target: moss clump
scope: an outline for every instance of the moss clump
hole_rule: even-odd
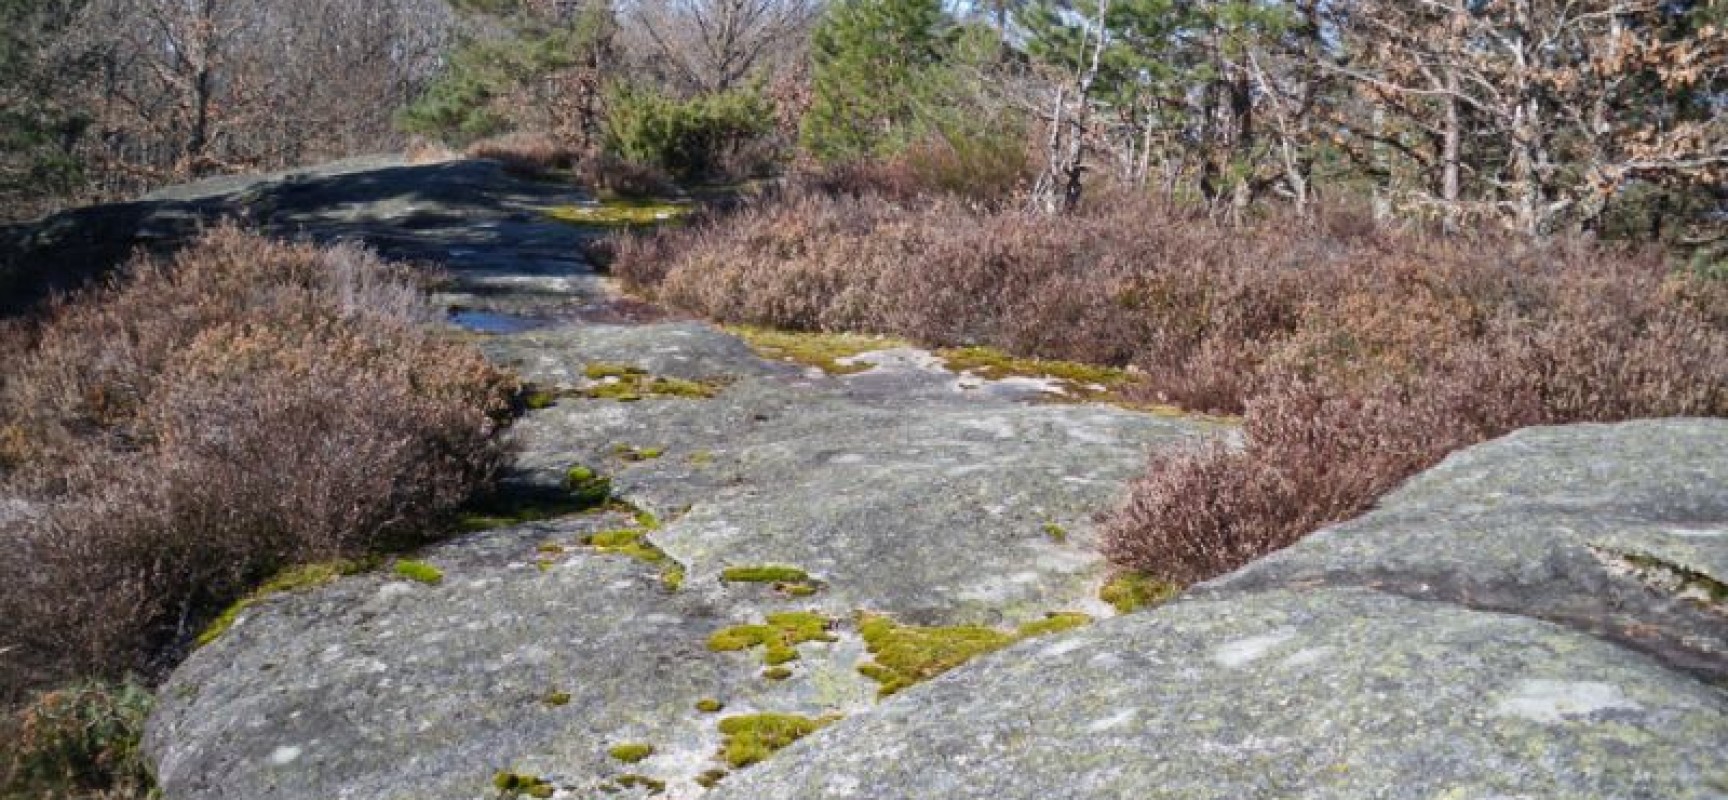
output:
[[[554,789],[550,783],[537,776],[504,771],[500,771],[493,777],[493,785],[503,795],[512,797],[525,796],[536,798],[551,798],[554,794]]]
[[[722,581],[728,583],[765,583],[772,584],[775,590],[792,597],[802,597],[814,594],[819,589],[821,584],[813,579],[803,570],[794,566],[778,565],[759,565],[730,567],[723,569],[721,576]]]
[[[745,326],[727,326],[726,330],[741,339],[759,355],[770,360],[786,361],[819,368],[828,373],[838,375],[859,373],[871,369],[871,365],[839,362],[865,353],[909,346],[904,340],[882,337],[840,333],[820,333],[784,331]]]
[[[523,407],[530,410],[539,410],[553,406],[556,402],[556,393],[542,388],[535,387],[524,389],[520,396],[520,401]]]
[[[713,698],[703,698],[698,700],[694,707],[701,713],[716,713],[720,711],[724,708],[724,704],[720,700]]]
[[[710,450],[699,450],[689,454],[686,459],[688,463],[697,466],[705,466],[713,463],[715,456]]]
[[[619,197],[603,199],[595,204],[553,206],[543,212],[548,218],[569,224],[607,228],[629,228],[646,227],[675,222],[692,213],[698,207],[690,201]]]
[[[611,499],[612,486],[609,478],[598,475],[593,469],[580,465],[574,465],[565,472],[564,487],[574,501],[588,508],[602,506]]]
[[[653,376],[638,368],[612,364],[590,364],[585,369],[585,375],[594,383],[576,391],[578,395],[593,399],[607,399],[623,402],[632,402],[651,396],[683,397],[704,399],[716,396],[725,385],[726,381],[715,379],[696,381],[677,378]]]
[[[669,591],[678,591],[682,586],[685,576],[685,569],[645,537],[660,526],[658,519],[648,512],[637,510],[633,516],[639,527],[605,530],[590,534],[582,538],[581,543],[602,553],[621,555],[649,564],[658,565],[661,569],[660,577],[663,586]]]
[[[554,542],[543,542],[536,546],[536,551],[548,555],[558,555],[564,553],[564,547]]]
[[[1078,612],[1053,612],[1046,615],[1045,619],[1022,624],[1016,629],[1019,637],[1023,639],[1065,631],[1086,625],[1094,620],[1090,615]]]
[[[763,662],[766,666],[777,666],[800,658],[795,645],[811,641],[832,642],[838,640],[829,630],[833,620],[811,612],[781,612],[768,615],[765,624],[743,625],[726,628],[716,632],[709,639],[707,645],[710,650],[718,652],[742,651],[756,647],[764,647]]]
[[[547,694],[542,698],[542,702],[546,705],[553,707],[560,707],[569,703],[572,697],[570,693],[559,690],[553,690]]]
[[[610,748],[607,753],[613,758],[626,763],[637,763],[651,756],[655,750],[651,744],[643,743],[621,743]]]
[[[1157,605],[1175,596],[1179,591],[1179,586],[1137,572],[1121,572],[1111,577],[1104,583],[1099,592],[1100,599],[1116,608],[1119,613],[1128,613],[1141,608]]]
[[[775,752],[835,721],[837,717],[810,718],[786,714],[765,713],[730,717],[720,720],[718,727],[724,738],[720,756],[725,763],[736,769],[764,761]]]
[[[808,582],[810,576],[803,570],[793,566],[773,565],[764,565],[760,566],[748,566],[730,567],[723,569],[721,577],[723,581],[730,582],[779,583],[784,582]]]
[[[946,672],[977,656],[997,650],[1024,639],[1073,628],[1087,623],[1092,619],[1083,613],[1062,612],[1048,615],[1046,619],[1025,624],[1013,631],[977,626],[927,627],[902,625],[885,616],[865,613],[859,619],[859,629],[875,662],[860,665],[859,672],[879,683],[879,695],[885,697]]]
[[[245,610],[269,596],[285,592],[307,589],[328,584],[343,576],[355,574],[376,566],[377,558],[357,560],[339,560],[291,567],[280,572],[243,598],[232,604],[206,626],[195,639],[195,646],[201,647],[213,642],[229,629]]]
[[[762,673],[763,678],[770,681],[780,681],[788,679],[793,675],[793,671],[789,668],[784,666],[776,666],[765,669]]]
[[[603,362],[589,363],[584,367],[584,376],[591,380],[603,380],[609,378],[627,378],[648,375],[647,371],[638,367],[627,365]]]
[[[729,774],[726,770],[712,769],[703,772],[695,777],[694,782],[704,788],[712,788]]]
[[[1014,357],[993,348],[981,347],[939,349],[936,353],[951,371],[971,373],[990,380],[1000,380],[1010,377],[1040,377],[1057,380],[1068,395],[1083,399],[1101,398],[1129,383],[1130,377],[1124,370],[1081,363]]]
[[[440,584],[443,579],[443,572],[436,567],[426,562],[415,560],[401,559],[396,561],[393,567],[393,572],[397,575],[421,583],[434,586]]]
[[[1068,536],[1066,529],[1062,526],[1053,522],[1043,524],[1043,530],[1046,536],[1052,541],[1058,544],[1066,543]]]
[[[622,444],[613,446],[613,454],[624,461],[633,462],[647,461],[660,458],[664,453],[664,449],[656,447],[643,448]]]
[[[612,779],[613,783],[620,788],[641,788],[645,790],[651,795],[658,795],[664,793],[666,786],[665,782],[654,778],[638,774],[625,774]]]

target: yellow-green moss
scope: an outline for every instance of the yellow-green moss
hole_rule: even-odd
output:
[[[698,466],[704,466],[713,463],[714,459],[714,454],[708,450],[698,450],[689,454],[686,459],[688,463]]]
[[[821,584],[813,579],[803,570],[794,566],[784,565],[755,565],[729,567],[722,570],[721,580],[726,583],[765,583],[772,584],[775,590],[793,597],[802,597],[812,595],[820,588]]]
[[[637,462],[658,459],[664,454],[664,449],[657,447],[640,447],[624,444],[618,444],[613,446],[613,454],[624,461]]]
[[[1159,604],[1175,596],[1181,588],[1173,584],[1136,572],[1122,572],[1114,575],[1105,582],[1099,592],[1099,598],[1114,607],[1121,613],[1128,613],[1138,609]]]
[[[330,583],[343,576],[354,574],[376,566],[377,558],[358,560],[340,560],[296,566],[281,571],[244,597],[232,604],[206,626],[196,638],[195,645],[201,647],[215,640],[228,630],[245,610],[263,599],[276,594],[321,586]]]
[[[872,368],[869,364],[841,364],[841,360],[851,358],[864,353],[908,346],[907,342],[893,338],[841,333],[818,333],[785,331],[746,326],[727,326],[726,330],[741,339],[759,355],[770,360],[786,361],[819,368],[830,374],[850,374],[866,371]]]
[[[788,679],[793,675],[793,671],[789,668],[784,666],[775,666],[765,669],[762,673],[762,677],[767,680],[774,681],[779,681]]]
[[[718,727],[724,738],[720,756],[725,763],[736,769],[764,761],[775,752],[835,721],[837,717],[810,718],[787,714],[764,713],[729,717],[720,720]]]
[[[635,228],[676,222],[694,211],[698,207],[689,201],[619,197],[603,199],[592,205],[564,205],[548,208],[544,212],[549,219],[576,225],[609,228]]]
[[[578,465],[568,468],[561,488],[504,493],[472,506],[458,517],[458,528],[467,531],[487,530],[556,518],[591,510],[607,505],[611,500],[611,482],[588,467]]]
[[[760,565],[756,566],[740,566],[723,568],[721,577],[724,582],[753,582],[757,583],[808,582],[809,578],[807,572],[794,566],[778,565]]]
[[[696,710],[703,713],[716,713],[720,711],[724,708],[724,704],[720,700],[713,698],[703,698],[698,700],[695,706]]]
[[[1043,530],[1046,536],[1052,541],[1058,544],[1066,543],[1068,536],[1066,529],[1062,526],[1053,522],[1043,524]]]
[[[1078,612],[1053,612],[1046,615],[1045,619],[1022,624],[1016,628],[1019,638],[1030,638],[1064,631],[1083,626],[1094,620],[1090,615]]]
[[[693,781],[703,788],[712,788],[716,785],[729,774],[727,771],[718,769],[711,769],[698,774]]]
[[[505,796],[515,797],[524,795],[535,798],[551,798],[554,794],[554,788],[550,783],[537,776],[504,771],[499,771],[493,778],[493,786]]]
[[[865,613],[859,617],[859,630],[874,661],[859,666],[859,672],[879,683],[879,695],[885,697],[946,672],[975,657],[1000,649],[1023,639],[1069,629],[1085,624],[1092,619],[1087,615],[1073,612],[1058,612],[1010,631],[980,626],[925,627],[898,624],[887,616]]]
[[[668,591],[675,592],[680,591],[686,577],[686,571],[684,567],[673,562],[661,570],[661,583]]]
[[[531,410],[538,410],[553,406],[556,402],[556,393],[546,389],[536,387],[524,389],[521,395],[521,401],[524,407]]]
[[[656,749],[650,744],[633,742],[615,745],[608,750],[608,754],[613,758],[623,762],[633,764],[641,761],[652,755]]]
[[[584,369],[584,376],[592,380],[602,380],[608,378],[624,378],[648,375],[646,370],[636,366],[606,362],[594,362],[586,365]]]
[[[659,521],[651,514],[637,510],[634,517],[640,527],[605,530],[586,535],[581,540],[582,544],[602,553],[621,555],[646,563],[661,566],[661,584],[669,591],[678,591],[682,586],[685,576],[685,569],[645,537],[660,526]]]
[[[584,373],[593,383],[574,392],[581,396],[594,399],[607,399],[623,402],[632,402],[651,396],[660,396],[704,399],[716,396],[728,382],[720,379],[695,381],[678,378],[653,376],[635,367],[611,364],[589,364]]]
[[[562,546],[554,542],[543,542],[536,546],[537,552],[552,555],[562,554],[565,550]]]
[[[1130,382],[1130,378],[1124,370],[1081,363],[1016,357],[989,347],[945,348],[936,352],[950,371],[971,373],[990,380],[1000,380],[1010,377],[1041,377],[1057,380],[1068,395],[1077,399],[1101,399]]]
[[[618,776],[612,779],[613,783],[621,788],[641,788],[651,795],[658,795],[664,793],[666,786],[665,782],[648,776],[633,773]]]
[[[831,642],[837,639],[829,630],[832,620],[812,612],[781,612],[768,615],[764,624],[740,625],[719,630],[709,637],[707,645],[710,650],[718,652],[742,651],[756,647],[764,647],[763,662],[766,666],[775,666],[798,659],[797,644],[814,641]]]
[[[542,699],[543,703],[548,706],[557,707],[563,706],[569,703],[572,697],[568,692],[557,690],[553,690],[545,695]]]
[[[396,561],[393,567],[393,572],[399,576],[428,585],[439,585],[444,577],[441,570],[426,562],[415,560],[401,559]]]
[[[593,470],[583,465],[576,465],[569,468],[565,473],[564,487],[574,501],[589,507],[595,507],[603,505],[611,499],[612,486],[609,478],[599,475]]]

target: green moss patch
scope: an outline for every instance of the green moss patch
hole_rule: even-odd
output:
[[[559,690],[555,690],[546,694],[541,700],[545,705],[553,707],[560,707],[568,704],[572,698],[571,694],[567,692]]]
[[[1049,614],[1045,619],[1025,624],[1012,631],[979,626],[924,627],[898,624],[887,616],[865,613],[859,618],[859,630],[875,662],[860,665],[859,672],[880,684],[879,695],[885,697],[912,685],[931,679],[980,655],[995,651],[1022,640],[1084,625],[1092,619],[1088,615],[1070,612]]]
[[[780,681],[788,679],[793,675],[793,671],[789,668],[784,666],[776,666],[765,669],[762,673],[763,678],[770,681]]]
[[[757,647],[764,648],[762,659],[764,664],[771,667],[798,659],[797,645],[810,641],[831,642],[838,640],[831,632],[832,619],[811,612],[781,612],[767,615],[765,623],[729,627],[716,632],[709,639],[707,645],[710,650],[718,652],[742,651]]]
[[[724,705],[720,700],[713,698],[701,698],[695,705],[696,710],[702,713],[717,713],[723,709]]]
[[[339,560],[291,567],[278,573],[243,598],[232,604],[206,626],[195,639],[195,645],[201,647],[213,642],[229,629],[246,609],[266,598],[280,593],[307,589],[328,584],[343,576],[355,574],[377,566],[377,558],[357,560]]]
[[[949,370],[959,373],[969,373],[992,381],[1015,377],[1045,378],[1055,380],[1070,398],[1086,400],[1102,400],[1112,398],[1115,392],[1129,383],[1132,379],[1124,370],[1081,363],[1016,357],[989,347],[944,348],[935,352]]]
[[[590,381],[589,385],[575,391],[576,395],[593,399],[605,399],[623,402],[633,402],[649,397],[677,397],[703,399],[715,397],[728,382],[717,379],[698,381],[651,375],[638,367],[606,363],[588,364],[583,373]]]
[[[833,722],[837,717],[810,718],[786,714],[764,713],[729,717],[720,720],[718,727],[724,738],[720,758],[734,769],[741,768],[763,761],[779,750]]]
[[[651,744],[643,743],[621,743],[610,748],[607,753],[613,758],[622,762],[634,764],[646,759],[654,753],[655,749]]]
[[[646,461],[660,458],[664,453],[664,449],[657,447],[639,447],[623,444],[613,446],[613,455],[625,461],[634,462]]]
[[[698,206],[688,201],[645,198],[620,198],[605,198],[594,204],[553,206],[542,212],[550,219],[574,225],[608,228],[639,228],[677,222],[694,211]]]
[[[536,798],[551,798],[555,793],[554,788],[550,783],[537,776],[505,771],[500,771],[493,777],[493,785],[503,796],[516,797],[524,796]]]
[[[393,567],[393,572],[397,575],[404,578],[428,585],[439,585],[443,579],[443,572],[438,568],[424,561],[401,559],[396,561]]]
[[[775,590],[792,597],[802,597],[814,594],[821,586],[820,582],[813,579],[803,570],[795,566],[783,565],[730,566],[722,570],[721,579],[723,583],[747,583],[770,584]]]
[[[1061,525],[1054,523],[1045,523],[1042,529],[1046,536],[1054,543],[1061,544],[1066,543],[1068,536],[1066,529]]]
[[[664,781],[640,774],[624,774],[612,779],[611,783],[621,789],[638,788],[644,789],[649,795],[658,795],[664,793],[667,785]]]
[[[830,374],[851,374],[866,371],[872,368],[869,364],[844,364],[839,361],[869,352],[909,346],[908,342],[895,338],[842,333],[818,333],[785,331],[746,326],[728,326],[724,329],[741,339],[759,355],[769,360],[786,361],[819,368]]]
[[[715,786],[729,774],[727,771],[718,769],[711,769],[703,772],[695,777],[694,782],[704,788],[712,788]]]
[[[1099,598],[1114,607],[1121,613],[1128,613],[1138,609],[1158,605],[1175,596],[1181,590],[1177,585],[1136,572],[1121,572],[1112,576],[1104,583],[1099,592]]]

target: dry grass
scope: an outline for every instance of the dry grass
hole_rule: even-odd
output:
[[[1021,355],[1139,368],[1135,399],[1245,417],[1246,449],[1234,452],[1217,445],[1159,457],[1106,522],[1105,552],[1118,565],[1182,583],[1205,579],[1287,545],[1320,525],[1360,513],[1381,494],[1450,451],[1527,425],[1671,415],[1728,415],[1728,284],[1669,273],[1658,254],[1559,241],[1537,245],[1510,237],[1448,238],[1378,229],[1357,212],[1333,210],[1314,220],[1273,218],[1243,227],[1223,228],[1199,214],[1122,196],[1097,198],[1079,215],[1057,219],[988,210],[956,199],[931,199],[867,169],[830,174],[730,216],[614,241],[614,271],[634,287],[667,303],[733,323],[793,329],[862,332],[906,337],[930,345],[988,344]]]
[[[282,566],[422,540],[446,528],[459,504],[489,485],[505,454],[494,436],[515,385],[471,348],[444,338],[428,324],[436,317],[405,273],[356,248],[280,244],[224,227],[210,233],[166,264],[138,259],[112,286],[74,298],[54,309],[35,347],[11,357],[0,392],[0,489],[14,501],[13,513],[0,516],[0,540],[11,555],[0,563],[0,617],[10,621],[0,643],[0,679],[13,690],[80,675],[153,674],[212,613]]]
[[[570,169],[576,162],[579,155],[549,134],[541,133],[513,132],[480,140],[470,145],[464,153],[468,158],[493,160],[499,162],[507,173],[525,178],[541,178],[559,169]]]

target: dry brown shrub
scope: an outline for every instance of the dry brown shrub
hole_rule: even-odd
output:
[[[577,154],[550,134],[525,132],[513,132],[480,140],[468,146],[465,153],[468,158],[493,160],[499,162],[507,173],[525,178],[540,178],[555,170],[571,168],[576,162]]]
[[[9,364],[0,391],[0,429],[9,432],[4,494],[15,501],[11,513],[0,513],[0,539],[13,556],[0,563],[0,616],[13,621],[0,642],[0,676],[11,689],[80,674],[152,673],[209,614],[270,573],[292,563],[332,558],[423,539],[445,528],[457,506],[492,482],[505,454],[495,435],[515,384],[470,347],[452,341],[427,324],[436,317],[405,273],[357,248],[282,244],[221,227],[165,263],[137,260],[115,284],[63,303],[42,330],[40,344]]]
[[[614,268],[629,284],[667,303],[723,320],[799,329],[839,329],[900,335],[934,345],[987,344],[1025,355],[1140,367],[1138,398],[1245,417],[1246,448],[1160,456],[1107,523],[1106,551],[1118,564],[1183,582],[1208,578],[1294,541],[1317,526],[1359,513],[1383,492],[1457,448],[1533,424],[1687,414],[1728,415],[1728,284],[1670,275],[1657,253],[1617,250],[1571,239],[1534,243],[1504,236],[1442,237],[1380,228],[1355,209],[1325,209],[1312,220],[1279,215],[1240,227],[1224,227],[1199,214],[1119,192],[1093,196],[1079,214],[1055,218],[981,209],[976,204],[930,197],[896,165],[865,164],[805,176],[779,198],[712,221],[618,243]]]
[[[677,185],[667,173],[654,166],[635,163],[606,154],[601,154],[582,159],[576,167],[578,181],[588,187],[630,197],[671,196],[679,191]]]

